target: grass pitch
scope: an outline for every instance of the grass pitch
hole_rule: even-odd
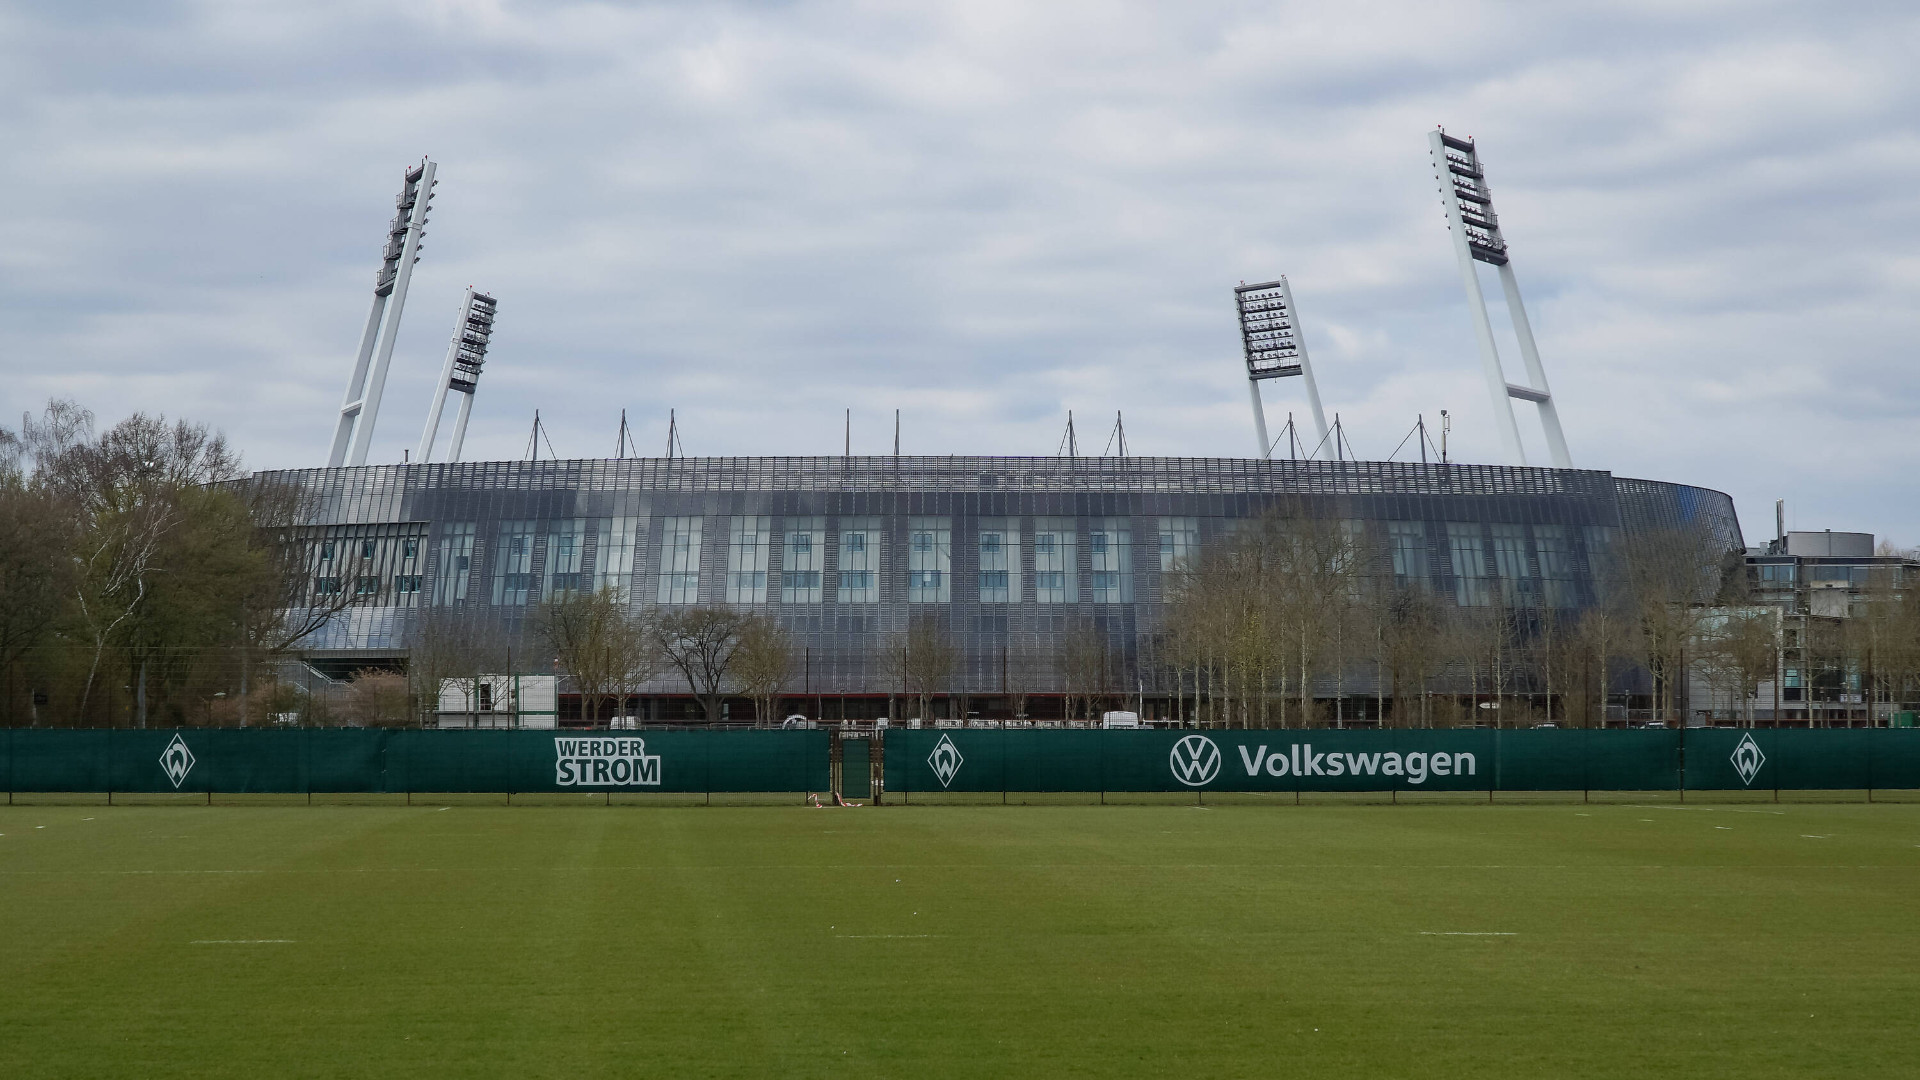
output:
[[[1912,1077],[1920,984],[1920,806],[1457,806],[864,808],[29,807],[0,808],[0,1076],[24,1077],[1136,1076]]]

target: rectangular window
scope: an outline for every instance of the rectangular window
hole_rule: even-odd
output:
[[[1448,523],[1446,527],[1453,575],[1455,579],[1455,599],[1460,606],[1485,606],[1491,601],[1486,563],[1480,525],[1473,523]]]
[[[411,560],[416,558],[418,553],[418,538],[404,538],[401,543],[402,550],[401,555],[403,560]]]
[[[783,567],[781,577],[781,602],[788,604],[817,604],[823,601],[822,585],[825,549],[825,520],[817,517],[795,517],[785,520],[786,530],[783,545]]]
[[[421,590],[422,579],[421,575],[396,575],[395,580],[395,589],[398,594],[418,594]]]
[[[442,527],[436,575],[435,604],[448,605],[466,602],[474,541],[474,523],[449,523]]]
[[[1111,604],[1133,602],[1131,543],[1132,537],[1130,520],[1122,518],[1093,519],[1088,536],[1091,567],[1090,585],[1093,602]]]
[[[1020,538],[1016,520],[998,519],[982,519],[980,523],[978,556],[980,601],[984,603],[1018,603],[1021,596],[1020,565]]]
[[[535,523],[531,521],[502,521],[499,526],[494,561],[493,603],[497,605],[525,605],[533,591],[534,583],[531,571],[535,532]]]
[[[737,516],[732,519],[729,537],[726,602],[733,604],[765,604],[768,596],[767,579],[771,548],[771,518],[764,516]]]
[[[1075,557],[1075,521],[1070,518],[1036,518],[1035,523],[1035,581],[1037,602],[1050,604],[1077,603],[1077,565]]]
[[[1525,527],[1518,524],[1498,523],[1490,526],[1493,541],[1495,574],[1502,580],[1508,601],[1518,606],[1535,606],[1536,592],[1528,557]]]
[[[702,536],[702,520],[699,516],[663,518],[661,528],[661,552],[658,603],[664,605],[690,605],[699,603],[700,559]]]
[[[360,558],[364,560],[370,560],[374,558],[375,554],[375,541],[371,540],[362,540],[361,546]]]
[[[1187,517],[1161,517],[1160,522],[1160,565],[1163,573],[1169,573],[1190,567],[1199,547],[1198,519]]]
[[[320,549],[320,559],[323,561],[329,561],[333,559],[335,554],[335,542],[331,540],[327,540],[322,542]]]
[[[382,579],[378,576],[357,576],[355,594],[359,596],[369,596],[378,595],[381,590],[381,583]]]
[[[950,519],[943,517],[909,518],[908,527],[908,602],[913,603],[950,603],[951,538]]]
[[[840,522],[838,561],[839,572],[837,598],[839,603],[876,603],[880,600],[879,581],[881,547],[879,522],[870,518],[843,518]]]
[[[1533,528],[1535,549],[1547,605],[1554,608],[1571,607],[1576,603],[1573,587],[1573,565],[1572,554],[1565,526],[1555,525],[1538,525]]]
[[[617,517],[608,519],[601,519],[596,523],[597,541],[595,560],[595,589],[609,589],[624,603],[630,601],[634,551],[636,544],[637,522],[634,517]]]
[[[1389,540],[1396,585],[1404,587],[1425,588],[1428,584],[1428,568],[1426,530],[1425,523],[1416,521],[1390,521],[1388,525]]]
[[[323,596],[329,596],[338,595],[341,591],[341,581],[339,577],[333,576],[316,577],[315,584],[315,594]]]
[[[586,587],[588,580],[582,569],[585,550],[586,522],[580,519],[561,519],[550,524],[545,566],[543,596],[551,600],[563,594],[577,592]]]

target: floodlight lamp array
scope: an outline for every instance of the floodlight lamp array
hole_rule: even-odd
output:
[[[447,388],[469,394],[474,392],[486,356],[497,307],[496,298],[476,292],[472,294],[454,342],[453,371]]]
[[[1248,376],[1255,381],[1303,374],[1303,366],[1293,311],[1289,307],[1283,280],[1242,286],[1235,289]]]
[[[437,186],[438,180],[429,181],[424,192],[420,183],[426,178],[427,163],[423,162],[406,171],[402,190],[396,199],[396,215],[390,223],[389,234],[376,280],[375,295],[383,298],[391,293],[398,277],[409,229],[415,227],[414,212],[417,203],[424,198],[427,204],[417,223],[418,229],[415,239],[413,261],[418,262],[427,216],[431,209],[432,188]]]
[[[1450,191],[1465,231],[1469,252],[1474,260],[1496,266],[1505,266],[1508,261],[1507,246],[1501,233],[1481,164],[1473,140],[1459,138],[1441,133],[1442,157],[1436,163],[1444,191]]]

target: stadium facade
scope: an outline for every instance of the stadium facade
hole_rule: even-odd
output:
[[[1046,664],[1072,632],[1097,629],[1124,660],[1120,691],[1161,713],[1173,690],[1157,657],[1172,570],[1236,524],[1276,509],[1347,522],[1396,576],[1467,608],[1503,597],[1520,604],[1578,610],[1595,602],[1594,561],[1636,529],[1705,525],[1737,551],[1743,543],[1731,498],[1719,491],[1582,470],[1481,465],[1302,460],[891,456],[630,459],[469,462],[329,468],[260,474],[304,491],[314,539],[314,591],[356,600],[304,645],[308,662],[339,675],[360,666],[403,662],[423,613],[436,609],[486,625],[519,645],[522,671],[546,671],[526,620],[542,599],[570,590],[614,587],[636,605],[722,605],[765,613],[790,632],[801,660],[790,691],[829,717],[880,715],[899,686],[886,661],[887,645],[917,617],[937,621],[958,649],[950,690],[989,715],[1003,710],[1013,668],[1040,700],[1063,689]],[[671,672],[644,687],[636,706],[648,720],[689,717],[689,688]]]

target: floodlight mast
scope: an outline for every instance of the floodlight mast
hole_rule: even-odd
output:
[[[1536,404],[1554,467],[1573,468],[1572,462],[1530,326],[1474,142],[1450,136],[1437,129],[1428,136],[1436,176],[1475,325],[1496,420],[1507,451],[1517,465],[1527,464],[1510,400],[1515,397]],[[1507,382],[1497,351],[1485,300],[1474,264],[1477,260],[1496,267],[1528,377],[1526,386]]]
[[[398,210],[390,226],[374,290],[374,300],[342,405],[328,466],[365,465],[413,268],[418,259],[434,187],[436,164],[426,158],[408,169],[396,205]]]
[[[469,287],[462,305],[416,456],[423,463],[430,460],[447,393],[452,391],[463,395],[449,447],[448,461],[458,462],[478,379],[484,364],[497,311],[496,299]]]
[[[1272,456],[1258,384],[1264,380],[1296,376],[1302,377],[1321,443],[1326,443],[1329,431],[1287,280],[1284,276],[1275,281],[1236,287],[1235,292],[1251,400],[1262,459]]]

